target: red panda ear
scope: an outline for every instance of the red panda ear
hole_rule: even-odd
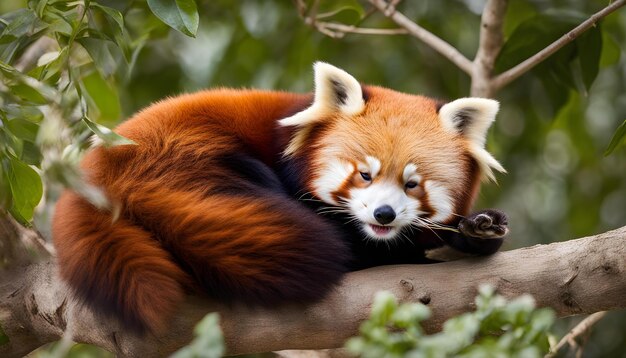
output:
[[[329,115],[338,112],[347,115],[354,115],[360,113],[363,109],[365,104],[363,98],[362,89],[358,81],[352,76],[343,70],[329,64],[322,62],[316,62],[314,65],[315,79],[315,85],[314,102],[310,107],[290,117],[280,120],[279,123],[284,126],[301,126],[310,124],[325,118]]]
[[[471,154],[477,161],[485,177],[494,181],[494,176],[492,168],[505,173],[505,169],[485,149],[485,144],[487,132],[489,128],[494,121],[499,109],[499,103],[494,100],[483,98],[461,98],[443,105],[439,110],[439,115],[442,125],[446,130],[455,132],[460,134],[469,140],[470,144],[469,149]]]

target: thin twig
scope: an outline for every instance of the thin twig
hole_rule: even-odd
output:
[[[407,30],[402,28],[392,29],[359,27],[358,24],[352,25],[348,25],[334,22],[324,21],[320,21],[321,19],[335,15],[338,11],[318,14],[314,3],[312,7],[308,8],[306,4],[303,0],[294,0],[299,15],[304,21],[304,23],[314,28],[321,33],[332,38],[343,38],[346,34],[350,33],[370,35],[389,35],[408,34]],[[362,23],[365,19],[378,11],[375,7],[371,7],[359,22]]]
[[[317,21],[314,25],[316,29],[321,32],[326,34],[331,33],[333,38],[340,38],[349,33],[372,35],[391,35],[406,34],[409,32],[403,28],[391,29],[371,28],[367,28],[351,26],[337,23],[327,22],[323,22]],[[328,32],[322,31],[324,30]]]
[[[618,0],[594,14],[587,20],[542,50],[516,66],[502,73],[493,79],[491,84],[495,91],[500,89],[519,77],[572,41],[594,25],[603,18],[615,11],[626,4],[626,0]]]
[[[473,71],[473,63],[453,46],[443,40],[415,23],[399,12],[395,10],[395,7],[390,7],[390,3],[383,0],[368,0],[380,11],[401,27],[406,29],[409,34],[423,42],[448,59],[465,72],[471,75]]]
[[[591,327],[604,317],[608,312],[606,311],[600,311],[602,312],[597,312],[590,315],[583,320],[561,339],[551,352],[544,357],[547,358],[554,357],[564,346],[569,345],[573,347],[577,346],[575,339],[580,336],[589,331]]]
[[[481,17],[479,45],[476,56],[473,62],[474,66],[474,70],[472,77],[471,96],[491,97],[493,95],[491,83],[491,79],[495,62],[498,55],[503,45],[503,33],[502,29],[506,10],[508,4],[508,0],[489,0],[486,4]]]

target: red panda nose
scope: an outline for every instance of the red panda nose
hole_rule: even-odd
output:
[[[396,218],[396,214],[392,207],[388,205],[385,205],[378,208],[374,211],[374,216],[377,221],[381,224],[386,224],[390,223]]]

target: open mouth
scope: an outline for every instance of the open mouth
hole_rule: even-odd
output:
[[[377,239],[388,239],[393,238],[396,234],[396,230],[394,226],[385,226],[368,223],[367,222],[364,226],[365,232],[370,236]]]
[[[377,225],[373,224],[369,224],[369,225],[376,234],[379,235],[383,236],[389,233],[392,229],[392,227],[386,226]]]

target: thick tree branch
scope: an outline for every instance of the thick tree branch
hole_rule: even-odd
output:
[[[170,330],[166,335],[138,337],[124,331],[117,321],[109,317],[98,317],[86,307],[77,304],[69,297],[67,287],[57,278],[54,264],[50,261],[17,269],[0,277],[0,323],[11,342],[0,347],[0,357],[19,357],[47,342],[58,339],[67,328],[75,341],[95,344],[121,356],[138,357],[166,355],[189,342],[193,325],[208,312],[218,311],[222,318],[222,325],[229,353],[234,354],[290,349],[317,349],[339,347],[349,337],[357,334],[359,324],[367,317],[375,293],[380,290],[390,290],[402,301],[423,302],[433,309],[433,317],[425,323],[425,329],[430,332],[438,330],[446,319],[472,309],[478,285],[486,282],[496,287],[499,293],[512,298],[526,292],[532,294],[540,306],[551,306],[559,316],[590,313],[626,307],[626,226],[606,233],[581,239],[531,247],[499,253],[490,257],[468,259],[433,265],[408,265],[379,267],[348,274],[341,285],[322,302],[308,306],[295,305],[279,307],[271,310],[237,306],[229,306],[191,296],[171,323]]]
[[[539,52],[512,68],[496,76],[492,81],[492,85],[495,91],[500,89],[530,70],[563,47],[575,39],[602,19],[626,4],[626,0],[616,0],[603,9],[594,14],[587,20]]]
[[[493,97],[495,93],[491,84],[491,79],[496,59],[503,45],[504,38],[502,29],[508,1],[506,0],[489,0],[485,6],[481,19],[479,46],[476,56],[473,62],[473,67],[471,88],[470,92],[472,96],[485,97]]]
[[[384,0],[369,0],[375,7],[401,27],[407,30],[409,34],[423,42],[448,59],[465,72],[471,76],[473,72],[473,65],[471,61],[456,49],[456,48],[435,35],[418,25],[396,10],[393,2],[388,2]]]

